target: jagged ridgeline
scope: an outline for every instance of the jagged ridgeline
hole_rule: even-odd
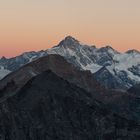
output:
[[[45,56],[51,54],[58,54],[62,56],[77,67],[83,70],[90,70],[99,82],[108,88],[112,89],[123,90],[127,90],[131,87],[135,85],[140,83],[140,52],[136,50],[130,50],[124,53],[120,53],[112,48],[112,47],[108,46],[100,48],[96,48],[95,46],[84,45],[82,44],[77,40],[70,36],[68,36],[57,45],[54,47],[50,49],[44,51],[34,52],[28,52],[16,57],[8,59],[4,57],[3,56],[0,60],[0,78],[2,78],[7,75],[7,74],[16,70],[20,67],[26,64],[43,56]]]

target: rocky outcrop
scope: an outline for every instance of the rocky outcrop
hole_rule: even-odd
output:
[[[110,89],[116,89],[116,87],[119,89],[124,89],[125,88],[123,84],[122,83],[123,81],[122,80],[118,78],[114,75],[111,73],[110,72],[106,67],[102,67],[100,70],[95,73],[94,72],[94,76],[96,79],[98,81],[105,86]]]

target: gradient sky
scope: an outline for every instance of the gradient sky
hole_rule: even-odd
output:
[[[51,47],[55,45],[66,36],[70,35],[76,38],[82,42],[86,44],[96,45],[98,47],[109,45],[116,49],[120,51],[125,51],[129,49],[136,49],[140,50],[140,0],[0,0],[0,56],[4,56],[11,57],[19,54],[25,51],[37,50],[46,49]]]

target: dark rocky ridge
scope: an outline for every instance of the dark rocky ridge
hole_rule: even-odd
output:
[[[103,140],[111,140],[115,139],[126,140],[140,140],[140,126],[135,123],[135,122],[122,118],[105,108],[104,104],[92,98],[91,94],[66,81],[59,77],[51,71],[46,71],[36,77],[31,79],[20,91],[11,97],[0,103],[0,139],[3,140],[54,140]]]
[[[139,84],[137,85],[136,85],[129,89],[128,92],[132,94],[140,97],[140,84]]]
[[[65,60],[62,56],[56,55],[49,55],[47,56],[39,59],[33,62],[28,64],[16,71],[12,73],[0,81],[0,90],[1,88],[0,95],[0,101],[4,100],[13,94],[14,94],[21,88],[33,77],[49,69],[53,71],[55,74],[71,83],[72,83],[85,90],[91,93],[93,99],[94,98],[95,98],[100,101],[107,105],[111,110],[122,116],[126,118],[135,120],[140,122],[140,109],[139,111],[140,105],[140,98],[136,96],[134,96],[125,92],[116,91],[107,89],[96,81],[93,75],[88,71],[82,71],[77,68],[73,65]]]
[[[13,90],[14,92],[22,87],[28,81],[33,77],[49,69],[51,69],[54,73],[68,81],[77,85],[89,91],[89,92],[98,91],[103,94],[106,88],[96,81],[94,77],[90,72],[91,71],[82,71],[80,70],[72,64],[68,62],[61,56],[56,54],[52,54],[41,58],[26,65],[20,68],[16,71],[10,74],[0,81],[0,90],[4,90],[7,85],[7,84],[11,83],[11,81],[15,83],[15,89]],[[11,92],[12,90],[10,89],[9,91]],[[92,88],[92,87],[96,87],[97,88]]]

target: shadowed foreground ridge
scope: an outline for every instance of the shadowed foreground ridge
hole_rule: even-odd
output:
[[[93,74],[89,71],[84,71],[80,70],[72,64],[67,61],[64,57],[57,55],[52,54],[54,55],[49,55],[27,64],[16,71],[8,75],[3,79],[0,82],[0,102],[4,100],[13,94],[14,94],[20,90],[26,83],[34,77],[41,73],[50,69],[53,72],[58,76],[63,78],[65,80],[91,93],[93,98],[96,98],[97,100],[102,102],[108,106],[111,110],[117,114],[130,120],[134,120],[139,122],[140,125],[140,100],[137,96],[133,96],[133,94],[128,94],[124,92],[115,91],[107,89],[98,82],[96,80]]]
[[[106,109],[105,109],[103,104],[91,98],[91,94],[59,77],[55,74],[52,71],[48,70],[37,76],[28,81],[28,82],[17,94],[0,103],[0,140],[5,140],[57,140],[55,139],[62,140],[109,140],[115,139],[128,140],[140,140],[140,127],[133,122],[118,116]]]
[[[130,93],[136,95],[140,97],[140,84],[138,84],[132,87],[127,91]]]

